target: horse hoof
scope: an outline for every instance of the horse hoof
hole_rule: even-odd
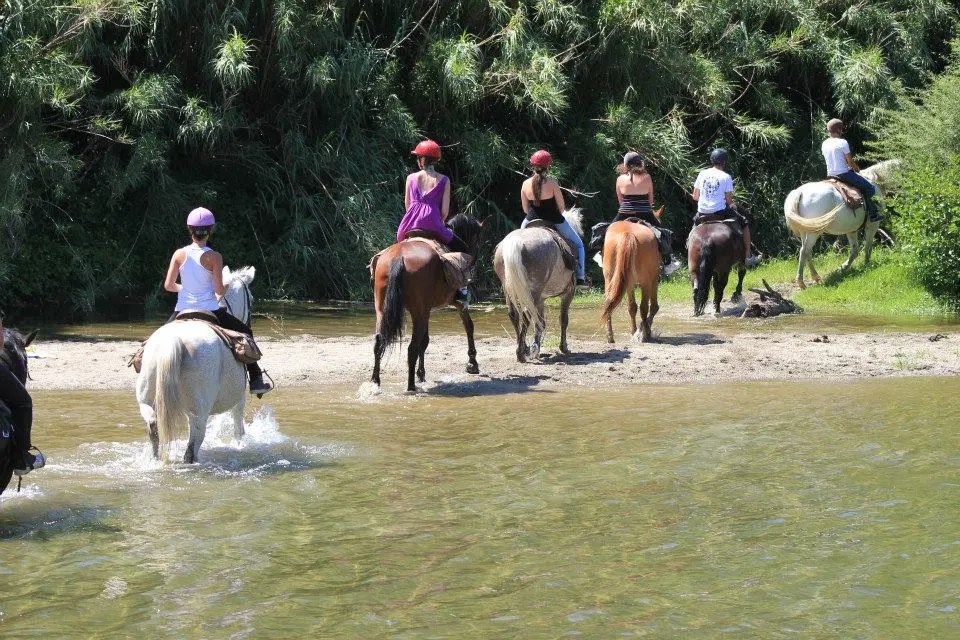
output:
[[[743,295],[738,293],[733,295],[731,299],[731,303],[736,304],[742,303],[744,300]]]
[[[479,374],[480,372],[478,364],[471,363],[466,366],[466,372],[470,374]]]
[[[531,348],[529,352],[529,358],[534,360],[538,358],[539,356],[540,351],[539,347],[535,347],[537,348]]]
[[[796,281],[796,283],[799,288],[799,289],[804,290],[807,288],[805,283],[803,279],[799,278]]]
[[[564,355],[570,355],[571,352],[568,347],[561,345],[559,348],[560,353]]]

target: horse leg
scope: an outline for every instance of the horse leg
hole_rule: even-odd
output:
[[[801,245],[799,256],[798,267],[796,282],[800,289],[805,289],[806,287],[803,277],[804,266],[808,265],[810,269],[811,275],[815,281],[820,282],[819,274],[817,274],[812,261],[812,251],[818,237],[812,234],[807,233],[802,236]]]
[[[154,459],[160,460],[159,445],[159,438],[157,424],[154,420],[148,424],[148,433],[152,448]]]
[[[853,263],[859,252],[859,236],[857,231],[855,231],[846,234],[850,247],[850,253],[847,260],[841,265],[840,270],[843,271],[847,270]]]
[[[386,340],[379,331],[375,336],[374,349],[375,362],[371,381],[378,386],[380,385],[380,375],[381,361],[386,349]]]
[[[534,359],[538,358],[541,348],[543,335],[545,328],[545,319],[544,302],[542,298],[538,298],[536,307],[537,320],[534,327],[534,340],[530,350],[530,357]]]
[[[234,432],[233,437],[235,443],[240,444],[245,433],[243,417],[244,415],[245,401],[241,401],[231,409],[231,417],[233,421]]]
[[[525,341],[525,334],[526,330],[524,314],[518,310],[511,304],[509,307],[508,315],[514,327],[517,338],[517,345],[516,354],[518,362],[522,363],[526,361],[527,349]]]
[[[421,354],[421,350],[420,346],[424,339],[427,330],[427,326],[423,317],[418,314],[413,318],[413,327],[411,341],[408,347],[408,383],[407,392],[415,392],[417,389],[415,383],[415,373],[417,362]]]
[[[869,219],[864,228],[864,264],[869,265],[871,258],[873,245],[877,231],[879,230],[880,222],[870,222]]]
[[[731,298],[731,302],[739,304],[743,302],[742,288],[744,279],[746,272],[746,267],[744,262],[740,262],[738,265],[738,280],[735,292]]]
[[[428,328],[424,334],[420,348],[418,368],[416,372],[417,382],[425,382],[425,352],[430,341]]]
[[[656,279],[649,286],[652,293],[649,297],[650,301],[650,310],[647,319],[647,324],[652,336],[652,327],[655,317],[659,310],[658,295],[658,284]],[[646,297],[647,288],[642,288],[642,294]]]
[[[650,309],[650,301],[646,291],[642,290],[641,292],[640,313],[641,317],[640,332],[640,342],[645,343],[650,342],[651,338],[651,331],[648,316]],[[632,307],[636,308],[635,302]]]
[[[637,329],[637,317],[638,307],[636,299],[635,289],[631,288],[627,291],[628,305],[628,314],[630,325],[630,333],[632,337],[636,337]]]
[[[559,349],[562,354],[570,354],[567,343],[567,330],[569,322],[569,309],[574,296],[574,291],[572,288],[569,294],[564,295],[561,300],[560,317],[560,344]]]
[[[468,348],[468,363],[466,368],[466,372],[472,374],[479,374],[479,366],[476,359],[476,350],[474,336],[474,324],[468,310],[460,307],[460,317],[467,336]]]
[[[189,464],[195,463],[199,456],[200,448],[205,437],[206,422],[207,422],[208,415],[195,416],[191,415],[189,418],[189,436],[187,445],[184,453],[183,462]]]
[[[723,270],[715,273],[714,280],[714,299],[715,315],[719,317],[721,313],[720,306],[722,299],[723,293],[727,284],[729,276],[729,271],[724,272]]]

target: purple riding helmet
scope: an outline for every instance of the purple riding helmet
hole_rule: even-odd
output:
[[[210,227],[215,225],[215,219],[213,214],[209,209],[202,207],[194,208],[188,215],[187,222],[187,227]]]

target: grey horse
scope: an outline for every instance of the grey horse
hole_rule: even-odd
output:
[[[494,261],[494,268],[502,284],[510,318],[517,335],[517,360],[524,363],[528,357],[534,359],[539,356],[546,322],[544,312],[544,299],[561,296],[560,319],[560,352],[569,353],[566,336],[569,319],[569,308],[575,293],[574,271],[565,265],[562,253],[552,231],[539,225],[511,231],[497,246]],[[572,207],[562,215],[579,235],[583,235],[580,210]],[[529,349],[526,343],[526,332],[532,325],[534,329],[534,341]]]

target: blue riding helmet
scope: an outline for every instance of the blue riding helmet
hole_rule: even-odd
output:
[[[721,148],[715,148],[711,153],[709,157],[710,161],[712,165],[725,164],[728,157],[728,153],[725,149]]]

